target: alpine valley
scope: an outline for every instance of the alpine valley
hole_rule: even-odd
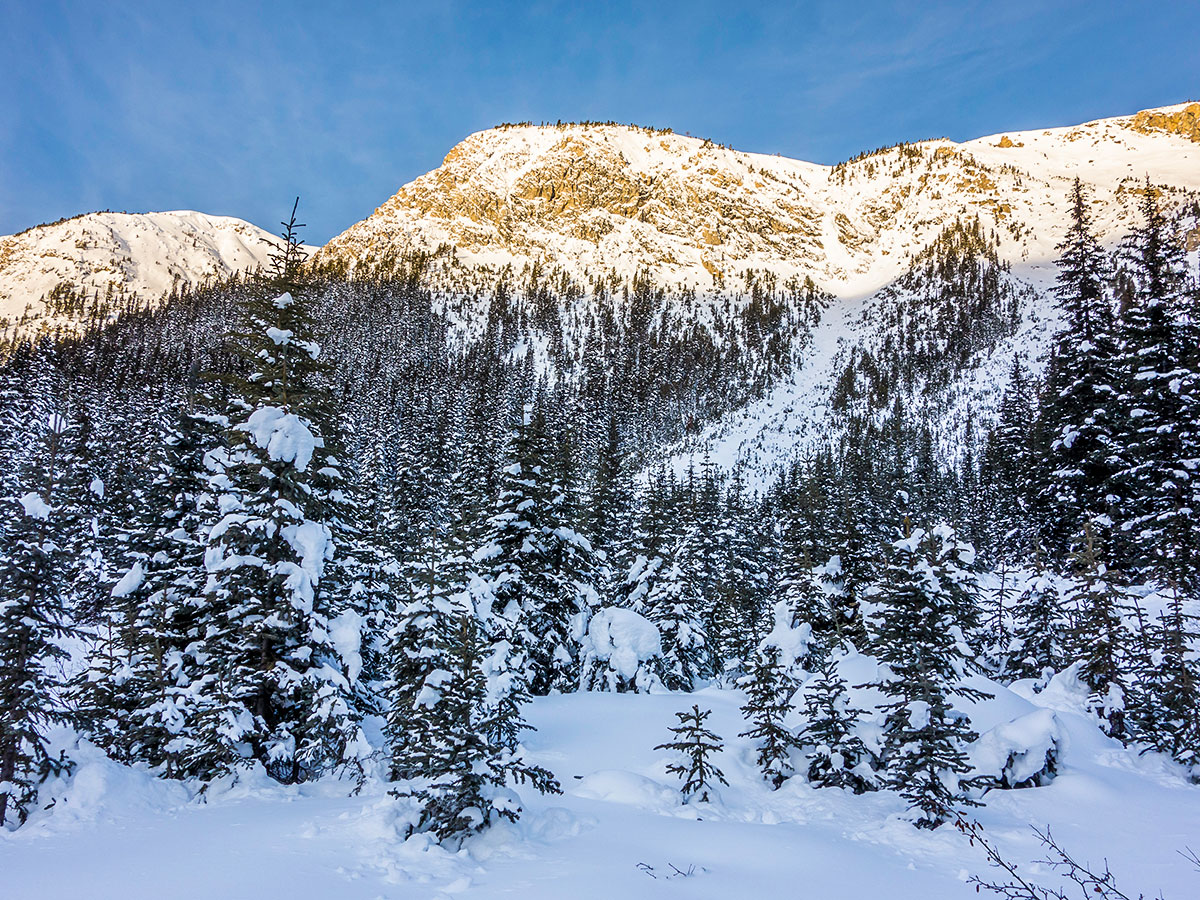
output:
[[[466,137],[443,161],[323,247],[305,246],[292,218],[279,239],[244,221],[192,212],[88,213],[0,239],[0,895],[18,897],[753,897],[965,897],[980,889],[1018,900],[1053,900],[1080,886],[1103,898],[1196,895],[1200,794],[1200,102],[1066,127],[892,145],[828,166],[751,153],[668,130],[604,123],[504,125]]]

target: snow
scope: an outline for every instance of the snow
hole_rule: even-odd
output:
[[[760,652],[769,647],[778,648],[780,661],[787,667],[802,663],[808,657],[810,644],[812,639],[812,627],[810,623],[803,622],[793,626],[791,622],[791,615],[786,602],[780,601],[775,605],[773,613],[773,628],[763,639],[759,645]]]
[[[104,297],[109,289],[130,294],[145,303],[156,303],[175,286],[196,285],[268,264],[275,240],[269,233],[239,219],[187,211],[141,213],[91,213],[54,224],[38,226],[20,234],[0,238],[0,322],[14,322],[27,314],[34,319],[18,327],[28,328],[39,324],[70,324],[65,318],[50,316],[44,303],[49,292],[61,283],[70,283],[88,296]]]
[[[634,679],[643,663],[660,656],[662,652],[661,637],[655,625],[643,616],[629,609],[612,607],[600,610],[591,618],[581,651],[584,656],[604,661],[622,678],[628,680]]]
[[[51,507],[44,502],[40,496],[35,492],[28,492],[20,498],[25,514],[35,519],[42,521],[47,521],[53,511]]]
[[[345,668],[347,679],[352,683],[356,683],[362,668],[362,639],[365,623],[363,616],[353,609],[347,609],[329,623],[329,634],[331,643]]]
[[[0,836],[0,863],[6,896],[138,900],[157,898],[263,897],[428,900],[442,896],[593,900],[687,896],[718,898],[788,896],[847,897],[923,900],[972,896],[963,874],[987,872],[983,855],[951,827],[923,833],[902,820],[903,801],[888,791],[857,796],[833,789],[815,790],[796,777],[775,792],[760,779],[739,711],[741,691],[708,689],[695,694],[586,693],[539,698],[530,706],[525,752],[530,761],[551,768],[566,793],[544,797],[518,786],[524,811],[516,825],[500,824],[453,853],[424,838],[400,839],[413,810],[373,776],[356,795],[354,782],[331,779],[287,788],[254,769],[237,783],[217,782],[204,793],[110,761],[86,742],[74,747],[65,732],[56,739],[79,761],[73,775],[51,780],[28,824]],[[1020,685],[1013,691],[982,681],[997,697],[970,709],[983,746],[1040,748],[1053,721],[1060,749],[1058,776],[1044,787],[987,793],[984,807],[972,812],[1005,854],[1042,878],[1031,862],[1042,855],[1028,826],[1049,827],[1083,860],[1106,859],[1125,887],[1176,900],[1194,895],[1196,875],[1180,853],[1200,832],[1200,787],[1188,784],[1177,766],[1152,753],[1142,757],[1104,736],[1083,711],[1067,677],[1036,694]],[[695,702],[714,711],[708,723],[726,742],[717,762],[731,782],[719,802],[700,809],[682,804],[675,779],[664,771],[669,755],[652,749],[667,738],[676,712]],[[856,682],[869,659],[848,658],[844,676]]]
[[[143,584],[145,577],[145,572],[140,562],[135,562],[114,586],[111,591],[111,595],[115,598],[123,598],[132,594]]]
[[[1057,716],[1052,710],[1042,708],[1000,724],[983,734],[972,748],[971,759],[976,771],[996,778],[1011,786],[1019,785],[1041,777],[1048,779],[1054,773],[1048,772],[1048,765],[1055,763],[1062,749],[1063,737]]]
[[[310,612],[313,608],[315,588],[319,583],[326,561],[332,559],[334,552],[332,538],[328,527],[321,522],[306,521],[285,527],[282,533],[283,538],[292,548],[300,562],[281,561],[275,564],[275,570],[285,576],[285,586],[303,611]]]
[[[322,445],[301,418],[278,407],[268,406],[254,410],[242,428],[248,432],[256,445],[266,450],[272,460],[292,463],[298,471],[304,472],[311,460],[315,448]]]

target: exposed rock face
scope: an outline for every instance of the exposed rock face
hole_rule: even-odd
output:
[[[1156,110],[1146,110],[1138,113],[1133,119],[1133,128],[1144,133],[1159,131],[1178,135],[1194,142],[1200,143],[1200,103],[1191,103],[1179,108]]]
[[[355,260],[378,251],[380,244],[396,243],[430,248],[445,241],[470,254],[499,249],[534,259],[583,254],[594,264],[608,259],[619,265],[631,250],[646,249],[641,265],[712,266],[715,257],[740,258],[761,248],[779,255],[805,255],[821,245],[822,220],[801,189],[767,191],[750,155],[717,148],[709,143],[668,133],[611,126],[570,126],[563,128],[510,127],[473,135],[449,153],[441,167],[401,189],[369,219],[335,239],[320,258]],[[821,168],[795,164],[789,179],[802,183],[808,168],[824,179]]]
[[[1073,127],[1007,134],[957,144],[944,140],[896,146],[832,167],[743,152],[666,131],[610,125],[506,126],[472,135],[452,150],[439,168],[404,186],[372,215],[340,235],[319,252],[317,259],[352,269],[405,250],[453,247],[459,263],[471,266],[546,264],[580,277],[651,270],[659,282],[706,288],[753,267],[785,277],[809,276],[835,293],[865,291],[896,278],[911,255],[956,218],[978,218],[1001,235],[1002,257],[1049,259],[1060,235],[1070,181],[1078,174],[1090,187],[1101,236],[1113,237],[1129,227],[1133,183],[1145,176],[1183,192],[1200,188],[1200,156],[1165,133],[1191,135],[1199,103]]]

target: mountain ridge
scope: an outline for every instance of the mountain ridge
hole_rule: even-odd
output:
[[[334,238],[317,254],[317,260],[356,272],[395,250],[433,252],[453,247],[456,262],[469,267],[558,266],[586,283],[609,271],[653,270],[663,282],[702,288],[720,286],[748,267],[787,277],[805,274],[836,294],[885,285],[901,273],[908,258],[954,218],[980,216],[1002,233],[1002,256],[1011,260],[1051,259],[1069,181],[1078,174],[1092,191],[1098,229],[1109,243],[1123,234],[1131,212],[1128,200],[1146,178],[1183,194],[1200,190],[1200,103],[1184,103],[1072,126],[998,133],[959,143],[938,139],[886,147],[831,166],[741,151],[665,130],[603,124],[509,125],[474,133],[452,148],[441,166],[403,186],[371,215]]]
[[[186,210],[144,213],[104,212],[87,213],[29,228],[13,235],[0,237],[0,333],[10,330],[17,333],[72,326],[86,312],[89,301],[99,300],[115,306],[154,304],[174,288],[195,287],[209,280],[228,277],[266,263],[274,245],[272,235],[244,220]]]

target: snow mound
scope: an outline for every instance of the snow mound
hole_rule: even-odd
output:
[[[591,619],[582,643],[582,656],[585,662],[584,684],[593,689],[646,692],[661,686],[656,669],[662,653],[661,635],[653,623],[638,613],[628,609],[614,607],[600,610]]]
[[[1056,775],[1064,738],[1058,718],[1052,710],[1043,708],[998,725],[982,735],[971,747],[970,756],[976,771],[995,778],[999,786],[1005,788],[1017,788],[1043,786],[1049,783]]]
[[[679,805],[679,794],[677,790],[645,776],[622,770],[602,770],[578,778],[573,785],[563,787],[572,795],[586,799],[597,800],[661,812],[672,810]]]

